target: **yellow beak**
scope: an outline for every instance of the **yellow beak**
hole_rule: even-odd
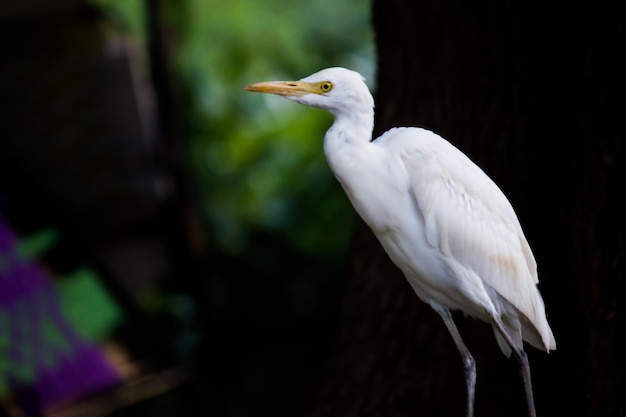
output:
[[[292,96],[299,97],[311,93],[319,94],[319,90],[312,84],[300,81],[272,81],[268,82],[261,82],[245,86],[243,89],[247,91],[276,94],[282,96]]]

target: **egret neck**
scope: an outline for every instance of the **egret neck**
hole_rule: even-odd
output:
[[[347,110],[343,108],[333,108],[328,110],[334,115],[334,122],[324,136],[324,150],[325,156],[331,169],[342,184],[346,185],[346,176],[344,172],[349,171],[362,161],[364,154],[360,158],[357,154],[364,152],[375,145],[371,144],[374,120],[374,114],[373,99],[370,93],[366,91],[369,100],[354,100],[354,105]]]

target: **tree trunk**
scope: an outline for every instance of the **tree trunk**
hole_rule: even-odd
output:
[[[520,1],[485,2],[392,0],[374,0],[373,17],[378,53],[376,134],[398,125],[421,126],[443,135],[472,158],[498,183],[514,205],[539,264],[540,286],[557,343],[557,350],[549,355],[527,346],[532,369],[537,415],[600,416],[623,416],[626,412],[623,358],[624,293],[618,283],[624,280],[626,244],[623,195],[625,131],[622,119],[626,114],[623,52],[626,48],[626,29],[614,1],[557,4]],[[464,416],[465,390],[461,360],[440,318],[416,297],[398,270],[391,264],[368,228],[358,221],[349,258],[346,286],[335,350],[330,359],[321,390],[309,416],[351,416]],[[525,416],[523,393],[514,365],[501,354],[488,325],[455,315],[460,330],[478,364],[476,416]]]

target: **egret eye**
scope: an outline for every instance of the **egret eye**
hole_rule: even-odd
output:
[[[331,82],[325,81],[327,82],[322,82],[320,85],[320,90],[321,88],[322,92],[326,93],[331,91],[333,87],[333,85]]]

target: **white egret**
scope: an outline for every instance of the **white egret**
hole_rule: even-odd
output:
[[[467,416],[473,416],[476,371],[474,359],[462,340],[450,312],[459,310],[492,326],[499,346],[507,357],[513,354],[518,364],[525,392],[529,415],[535,416],[529,364],[523,348],[523,340],[546,352],[555,349],[556,343],[546,318],[544,304],[537,288],[538,279],[535,260],[511,204],[496,184],[464,154],[437,134],[421,128],[394,128],[372,141],[374,102],[361,74],[344,68],[329,68],[297,81],[276,81],[256,83],[243,88],[248,91],[277,94],[295,102],[328,110],[335,118],[324,138],[324,151],[329,165],[358,213],[372,230],[391,259],[402,271],[418,297],[429,305],[441,316],[463,359],[467,388]]]

